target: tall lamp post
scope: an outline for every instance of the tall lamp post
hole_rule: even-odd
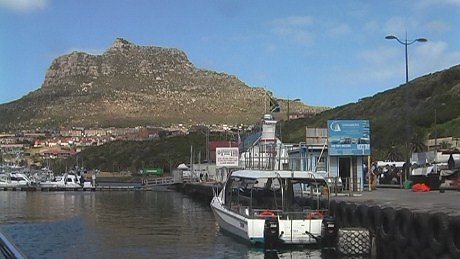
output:
[[[408,79],[408,46],[416,42],[427,42],[427,38],[418,38],[414,40],[408,40],[407,37],[407,32],[404,40],[402,40],[397,37],[393,35],[387,35],[384,39],[395,40],[399,43],[405,46],[405,100],[405,113],[406,119],[405,117],[406,125],[406,147],[408,150],[409,144],[409,125],[407,125],[408,121],[408,99],[408,92],[407,85],[409,80]],[[408,151],[408,156],[409,154],[409,149]]]
[[[435,138],[434,142],[435,154],[435,163],[437,163],[437,159],[438,145],[437,140],[438,136],[437,131],[437,108],[435,105],[434,114],[434,132]],[[439,104],[442,106],[447,105],[444,103]]]

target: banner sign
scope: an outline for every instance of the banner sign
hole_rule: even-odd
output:
[[[328,120],[328,151],[329,155],[335,156],[340,155],[346,155],[366,156],[370,155],[370,125],[368,120]]]
[[[239,148],[237,147],[220,147],[216,148],[216,166],[219,167],[238,167],[239,155]]]

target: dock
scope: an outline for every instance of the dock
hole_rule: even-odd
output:
[[[160,178],[145,179],[141,182],[131,182],[101,181],[97,182],[95,187],[91,187],[84,186],[80,187],[41,187],[40,185],[22,186],[0,186],[0,191],[24,191],[29,192],[40,191],[44,192],[61,191],[82,191],[86,192],[101,191],[152,191],[160,187],[173,185],[176,184],[173,177],[164,177]]]
[[[437,191],[423,192],[415,192],[405,189],[383,188],[372,191],[366,191],[359,193],[341,193],[337,195],[331,193],[328,199],[323,196],[320,203],[322,208],[328,208],[329,214],[335,218],[337,226],[341,228],[367,228],[375,241],[376,258],[460,258],[460,201],[459,203],[460,193],[455,190],[441,192]],[[196,182],[176,184],[175,188],[192,197],[196,197],[205,203],[213,198],[213,189],[221,188],[220,184]],[[316,204],[315,201],[308,204]],[[317,199],[311,197],[312,201]]]

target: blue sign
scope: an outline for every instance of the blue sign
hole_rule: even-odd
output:
[[[370,155],[370,125],[368,120],[328,120],[328,151],[329,155],[347,155],[366,156]]]

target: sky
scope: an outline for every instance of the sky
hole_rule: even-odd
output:
[[[6,103],[17,99],[41,87],[47,70],[55,58],[73,51],[82,51],[92,54],[102,54],[119,37],[138,45],[147,46],[173,47],[183,50],[196,67],[234,75],[249,86],[266,88],[277,98],[298,99],[307,105],[337,107],[397,87],[405,82],[405,46],[394,40],[384,39],[388,35],[395,35],[403,42],[423,38],[429,39],[426,43],[416,42],[408,46],[409,80],[460,64],[460,0],[333,1],[227,0],[136,0],[0,0],[0,103]]]

